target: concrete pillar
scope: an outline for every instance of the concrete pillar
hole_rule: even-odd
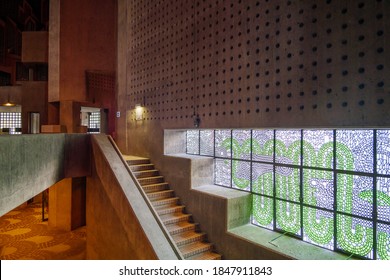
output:
[[[85,225],[86,223],[85,213],[86,197],[86,177],[81,177],[79,178],[68,178],[64,179],[52,186],[49,190],[49,226],[58,228],[69,231]]]

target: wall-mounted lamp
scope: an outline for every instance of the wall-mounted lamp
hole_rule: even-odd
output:
[[[200,126],[201,120],[199,115],[197,114],[198,115],[194,115],[194,127],[197,128]]]
[[[136,104],[135,109],[135,117],[136,121],[138,121],[142,120],[143,116],[143,106],[142,108],[141,104]]]
[[[8,94],[8,97],[7,102],[2,103],[1,106],[10,107],[16,106],[16,104],[12,102],[10,102],[10,97]]]

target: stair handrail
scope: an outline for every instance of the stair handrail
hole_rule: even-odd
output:
[[[111,143],[114,148],[120,159],[124,165],[140,193],[144,199],[145,202],[155,219],[157,223],[161,229],[172,248],[178,259],[184,259],[184,258],[176,244],[169,233],[168,233],[167,229],[152,205],[150,201],[142,187],[128,165],[121,152],[115,142],[113,138],[109,135],[107,135],[107,137]]]

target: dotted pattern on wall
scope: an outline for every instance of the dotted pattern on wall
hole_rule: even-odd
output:
[[[390,106],[388,78],[390,74],[388,63],[390,56],[385,44],[389,42],[389,21],[384,20],[390,17],[390,0],[337,1],[333,0],[309,1],[234,0],[226,1],[218,0],[175,1],[171,0],[149,1],[134,1],[128,1],[127,109],[131,111],[138,102],[145,106],[145,121],[161,121],[180,120],[177,125],[191,127],[194,112],[200,115],[204,127],[224,127],[304,126],[377,125],[388,126],[390,122],[387,112]]]
[[[85,72],[86,78],[86,86],[87,94],[88,98],[94,101],[95,103],[95,98],[102,92],[104,92],[111,93],[115,91],[115,73],[111,72],[96,70],[88,70]]]

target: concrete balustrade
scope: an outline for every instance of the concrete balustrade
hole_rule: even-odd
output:
[[[0,216],[13,209],[58,182],[65,178],[88,176],[90,173],[90,150],[89,148],[90,136],[85,134],[33,134],[35,135],[0,136]]]

